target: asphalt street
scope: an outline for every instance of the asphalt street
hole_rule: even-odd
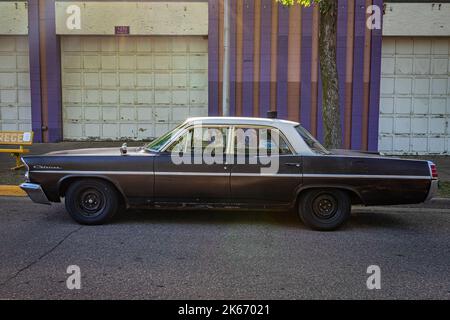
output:
[[[401,210],[367,209],[356,209],[349,224],[337,232],[317,232],[306,229],[291,212],[209,211],[136,211],[123,213],[110,224],[102,226],[79,226],[66,215],[63,204],[49,206],[33,204],[29,199],[0,197],[0,299],[355,299],[450,299],[450,211],[445,209],[410,208]],[[367,269],[371,265],[379,265],[381,272],[381,290],[369,290],[366,285]],[[81,273],[81,290],[69,290],[66,285],[67,269],[71,265],[79,266]]]

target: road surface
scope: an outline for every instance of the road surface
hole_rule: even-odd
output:
[[[423,209],[419,208],[386,210],[357,209],[349,224],[338,232],[315,232],[304,227],[293,213],[232,211],[134,211],[119,215],[112,224],[101,226],[81,226],[73,222],[66,213],[62,204],[49,206],[34,204],[27,198],[0,197],[0,299],[354,299],[450,299],[450,211],[443,209]],[[381,289],[368,290],[366,283],[368,277],[367,268],[372,265],[379,266],[381,273]],[[81,289],[68,290],[66,281],[69,276],[66,269],[72,265],[79,266],[81,275]]]

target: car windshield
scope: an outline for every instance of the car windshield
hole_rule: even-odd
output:
[[[304,141],[309,147],[311,150],[317,153],[322,154],[332,154],[324,147],[304,128],[300,125],[297,125],[295,128]]]
[[[145,149],[152,151],[160,151],[160,150],[176,133],[182,126],[184,124],[181,124],[176,127],[165,134],[158,138],[157,138],[145,146]]]

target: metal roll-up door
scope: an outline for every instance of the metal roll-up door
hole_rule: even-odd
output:
[[[62,62],[63,130],[65,140],[80,140],[97,139],[108,140],[131,139],[141,140],[157,137],[190,116],[207,116],[208,43],[206,38],[197,36],[143,37],[87,36],[65,36],[61,38]]]

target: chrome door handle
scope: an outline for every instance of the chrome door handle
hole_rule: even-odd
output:
[[[286,166],[292,166],[299,167],[302,165],[299,163],[285,163]]]

